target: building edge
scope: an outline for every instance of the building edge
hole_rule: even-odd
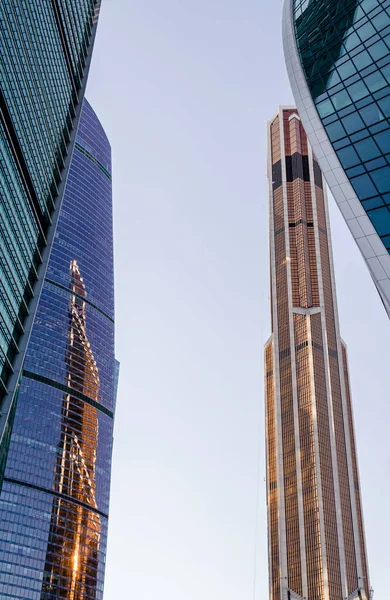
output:
[[[390,319],[390,275],[379,277],[375,271],[374,264],[380,261],[380,257],[388,256],[388,252],[364,210],[332,146],[325,129],[321,122],[307,84],[300,60],[296,41],[293,17],[293,0],[285,0],[283,12],[283,43],[286,66],[293,94],[300,117],[314,153],[330,190],[364,259],[383,303],[388,316]]]

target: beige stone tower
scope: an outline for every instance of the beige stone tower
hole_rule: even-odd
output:
[[[290,107],[281,109],[269,125],[268,166],[270,204],[270,238],[272,335],[265,348],[267,471],[270,595],[271,600],[295,599],[318,600],[369,599],[370,590],[348,370],[346,346],[340,338],[326,192],[319,166],[313,155],[296,109]]]

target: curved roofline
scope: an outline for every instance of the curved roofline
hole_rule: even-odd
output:
[[[293,0],[285,0],[283,14],[283,44],[287,70],[292,90],[303,125],[328,186],[361,252],[380,295],[388,315],[390,319],[390,256],[387,250],[362,206],[336,154],[320,119],[305,78],[299,56],[296,42],[292,8]]]
[[[87,106],[91,111],[96,119],[96,120],[99,125],[107,143],[111,150],[111,144],[107,134],[103,125],[95,110],[89,101],[86,97],[84,97],[83,102],[83,106]]]

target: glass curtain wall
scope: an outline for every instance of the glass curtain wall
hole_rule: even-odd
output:
[[[68,150],[78,121],[78,105],[82,99],[99,10],[100,2],[96,0],[54,0],[50,2],[38,0],[23,1],[1,0],[0,5],[0,61],[1,67],[0,90],[0,405],[8,394],[13,395],[16,383],[9,388],[11,378],[18,377],[29,331],[26,325],[29,315],[35,308],[32,299],[40,292],[39,271],[44,252],[56,221],[66,175]],[[5,461],[13,412],[11,399],[0,420],[0,480]]]
[[[114,353],[114,314],[111,156],[108,140],[90,105],[85,100],[55,239],[26,357],[16,410],[0,502],[0,598],[20,600],[102,600],[107,536],[113,427],[118,371]]]
[[[311,0],[294,0],[294,20],[296,41],[303,70],[318,113],[333,147],[363,207],[386,248],[390,253],[390,0]]]

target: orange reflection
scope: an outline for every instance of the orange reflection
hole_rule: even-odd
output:
[[[64,496],[53,500],[50,531],[41,600],[63,599],[74,600],[84,600],[96,598],[99,548],[101,532],[101,518],[93,509],[97,509],[95,476],[96,462],[96,450],[98,435],[98,418],[97,409],[67,393],[63,399],[61,439],[57,451],[58,455],[55,468],[54,491]],[[68,387],[80,392],[95,400],[99,397],[100,381],[97,367],[87,334],[86,321],[86,289],[77,263],[74,259],[70,265],[70,280],[72,293],[69,306],[69,339],[66,352],[67,378]],[[71,502],[67,497],[74,499],[82,504]]]

